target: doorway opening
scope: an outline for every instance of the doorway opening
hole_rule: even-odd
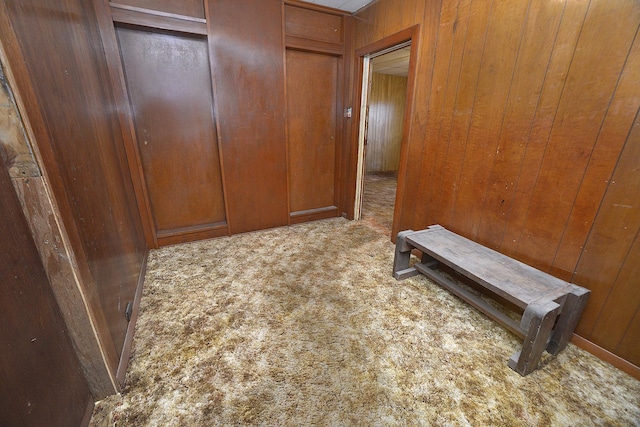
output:
[[[366,221],[374,228],[388,235],[392,234],[399,174],[401,168],[401,155],[405,133],[405,116],[408,112],[407,105],[411,51],[411,39],[384,49],[362,56],[363,66],[358,147],[358,165],[356,181],[356,193],[354,211],[354,218]]]

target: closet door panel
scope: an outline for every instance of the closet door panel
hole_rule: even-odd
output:
[[[144,177],[158,238],[183,233],[193,233],[204,229],[218,227],[226,221],[219,154],[212,109],[213,101],[207,42],[205,38],[162,32],[155,32],[126,27],[116,27],[127,87],[133,112],[137,140]]]
[[[216,110],[223,161],[230,230],[232,234],[280,226],[288,224],[285,120],[284,67],[282,24],[282,3],[278,0],[209,0],[207,20],[209,26],[210,48],[216,93]]]
[[[336,211],[336,172],[337,100],[339,57],[324,54],[288,49],[286,53],[287,71],[288,154],[289,160],[290,208],[292,217],[319,211]]]

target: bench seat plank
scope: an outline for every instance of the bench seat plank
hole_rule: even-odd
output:
[[[438,225],[419,231],[406,230],[398,234],[394,261],[393,274],[396,279],[401,280],[419,274],[425,275],[524,339],[523,347],[510,358],[507,365],[523,376],[536,369],[545,349],[553,356],[566,347],[585,306],[590,292],[586,289],[564,281],[456,234]],[[470,292],[437,270],[439,263],[446,265],[497,295],[523,309],[523,315],[519,323],[479,297]],[[410,266],[410,255],[414,248],[423,253],[421,262]]]
[[[410,235],[407,240],[411,245],[421,251],[426,253],[480,284],[523,309],[536,301],[545,300],[554,300],[561,297],[571,291],[572,285],[564,281],[456,234],[440,226],[433,226],[425,230],[416,232]]]

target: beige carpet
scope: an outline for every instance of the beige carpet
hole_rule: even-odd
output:
[[[543,368],[523,378],[507,367],[507,360],[521,345],[521,340],[421,276],[398,282],[391,277],[393,247],[388,238],[364,221],[352,222],[339,218],[165,248],[151,252],[132,356],[124,392],[100,402],[93,413],[92,426],[203,426],[236,425],[293,426],[389,426],[406,425],[539,426],[640,425],[640,382],[572,345],[555,358],[547,357]]]
[[[362,214],[362,219],[367,225],[384,234],[390,236],[392,228],[397,182],[397,173],[389,172],[375,172],[365,174],[363,197]]]

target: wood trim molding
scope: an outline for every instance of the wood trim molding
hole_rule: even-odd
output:
[[[291,224],[295,224],[305,222],[336,217],[340,216],[339,213],[339,209],[335,206],[326,207],[320,208],[294,212],[290,213],[290,220]]]
[[[345,181],[347,186],[345,199],[347,218],[355,217],[354,208],[356,197],[356,190],[358,163],[359,133],[361,114],[361,107],[360,102],[362,95],[364,56],[372,54],[410,40],[411,44],[411,52],[408,75],[406,104],[403,125],[399,172],[392,235],[392,240],[398,231],[399,207],[402,205],[406,183],[406,173],[408,165],[408,149],[413,121],[412,115],[417,77],[417,68],[420,40],[420,25],[417,24],[355,50],[353,54],[353,85],[352,89],[353,115],[351,121],[350,157],[345,160],[347,171]]]
[[[598,358],[610,364],[633,377],[636,379],[640,380],[640,367],[635,365],[619,356],[614,354],[609,351],[578,335],[574,334],[570,342]]]
[[[146,274],[148,256],[149,252],[148,249],[145,254],[139,276],[134,299],[132,312],[127,329],[124,343],[116,375],[119,387],[124,388],[127,367],[128,367],[136,324],[140,306],[143,290],[144,279]]]
[[[162,238],[175,237],[191,234],[199,233],[216,230],[227,230],[229,225],[225,222],[206,224],[197,225],[166,230],[157,230],[158,239]]]
[[[172,18],[181,20],[186,21],[190,21],[200,23],[206,23],[206,19],[190,16],[177,14],[165,12],[157,10],[149,9],[133,6],[122,4],[115,2],[109,2],[110,6],[114,8],[125,10],[133,12],[140,12],[145,14],[157,16],[161,17]]]
[[[85,407],[85,412],[82,420],[80,426],[89,426],[92,416],[95,405],[95,404],[91,399],[88,403],[86,409]]]
[[[68,330],[91,392],[95,399],[100,399],[118,391],[97,335],[91,313],[82,288],[81,279],[77,275],[75,256],[66,241],[64,228],[57,215],[43,178],[16,178],[12,180],[16,189],[51,286]]]
[[[225,222],[224,224],[215,226],[194,228],[189,231],[184,231],[173,233],[167,233],[164,235],[158,233],[158,246],[164,246],[176,244],[219,237],[228,236],[229,234],[229,227]]]
[[[325,53],[337,56],[342,56],[344,53],[344,45],[320,41],[308,38],[296,36],[286,35],[285,38],[285,47],[305,51]]]
[[[113,22],[161,29],[201,35],[207,35],[207,25],[205,19],[168,13],[109,2]]]

